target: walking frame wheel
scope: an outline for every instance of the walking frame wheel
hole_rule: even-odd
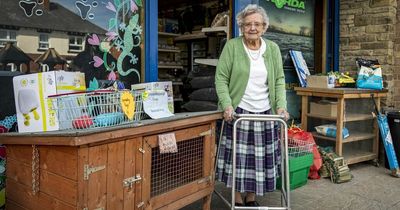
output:
[[[232,180],[231,199],[229,202],[221,193],[214,189],[214,193],[220,197],[224,202],[231,210],[240,209],[285,209],[290,210],[290,193],[289,172],[288,141],[288,128],[287,124],[281,115],[250,114],[233,114],[233,128],[232,151]],[[253,207],[249,207],[235,206],[235,191],[236,169],[236,150],[237,128],[238,123],[242,121],[251,121],[272,122],[276,122],[280,123],[281,127],[281,156],[282,154],[281,163],[281,172],[282,182],[280,192],[281,190],[281,207],[269,207],[265,206]],[[217,150],[216,159],[214,169],[215,173],[217,168],[217,163],[222,136],[225,124],[225,121],[222,122]],[[273,157],[273,165],[275,165],[275,160]],[[272,145],[274,149],[274,144],[272,144]]]

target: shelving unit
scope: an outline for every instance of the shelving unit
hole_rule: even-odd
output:
[[[180,76],[186,73],[182,64],[180,57],[181,49],[175,45],[174,38],[181,36],[178,34],[162,32],[159,32],[159,50],[158,48],[159,56],[158,67],[159,71],[159,75],[158,81],[172,81],[174,103],[179,103],[183,101],[182,96],[183,83]],[[174,105],[177,112],[179,112],[180,104]]]
[[[217,110],[217,100],[214,83],[215,71],[215,67],[217,66],[219,54],[222,46],[222,41],[225,37],[229,38],[229,24],[226,26],[202,28],[201,33],[206,35],[206,39],[199,39],[188,41],[186,39],[188,52],[187,55],[189,62],[189,66],[188,68],[190,72],[188,78],[188,88],[185,92],[189,93],[188,97],[189,101],[182,106],[188,111],[194,111]]]
[[[195,59],[194,62],[200,64],[213,66],[217,66],[218,60],[219,59],[209,59],[205,58],[207,59]]]
[[[229,20],[227,26],[211,27],[204,28],[203,27],[201,31],[204,33],[225,33],[226,37],[229,38],[230,31],[229,26]],[[205,59],[195,59],[194,62],[200,64],[213,66],[217,66],[218,60],[218,59],[207,58]]]
[[[330,142],[335,145],[335,152],[339,155],[344,157],[347,164],[351,164],[371,160],[377,161],[379,149],[378,148],[379,142],[378,127],[375,119],[371,113],[374,110],[365,110],[364,113],[359,112],[362,107],[368,105],[360,102],[360,100],[370,100],[372,94],[374,97],[379,110],[380,106],[380,99],[387,96],[387,90],[380,91],[372,90],[365,90],[350,88],[311,88],[295,87],[295,91],[302,97],[302,107],[301,126],[303,130],[311,131],[309,120],[323,120],[335,123],[337,129],[336,138],[333,138],[325,136],[312,132],[315,139]],[[310,101],[320,98],[337,99],[337,116],[333,117],[313,114],[310,113],[309,106]],[[366,130],[349,129],[350,136],[346,138],[342,137],[345,124],[350,126],[369,122],[373,125],[364,129]],[[372,140],[372,144],[370,148],[364,149],[354,144],[361,143]],[[346,103],[350,103],[352,99],[360,108],[346,110]],[[350,146],[344,149],[345,144]]]

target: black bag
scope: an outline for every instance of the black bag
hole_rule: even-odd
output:
[[[199,89],[192,92],[189,96],[190,99],[193,100],[209,101],[216,102],[218,101],[218,99],[215,88],[201,88],[203,89]]]
[[[188,102],[183,105],[182,104],[182,108],[190,112],[205,111],[213,111],[218,109],[218,106],[216,102],[204,101],[195,101],[193,100]]]
[[[212,88],[215,87],[215,77],[213,76],[205,76],[203,77],[197,77],[193,78],[190,82],[191,87],[194,89],[208,88]]]

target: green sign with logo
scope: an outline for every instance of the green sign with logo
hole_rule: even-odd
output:
[[[273,2],[277,8],[281,9],[285,6],[294,8],[299,9],[305,9],[305,1],[297,0],[271,0],[271,2]]]

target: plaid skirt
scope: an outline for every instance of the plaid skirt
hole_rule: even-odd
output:
[[[260,196],[264,195],[267,192],[273,192],[276,188],[276,178],[280,176],[281,170],[281,159],[280,136],[279,126],[277,122],[242,121],[237,125],[236,162],[236,173],[235,190],[239,192],[250,192]],[[217,177],[218,181],[224,182],[227,187],[232,187],[232,150],[233,128],[233,122],[225,122],[225,124],[221,140],[217,160]],[[253,113],[239,108],[235,110],[237,114],[271,114],[270,110],[260,113]]]

